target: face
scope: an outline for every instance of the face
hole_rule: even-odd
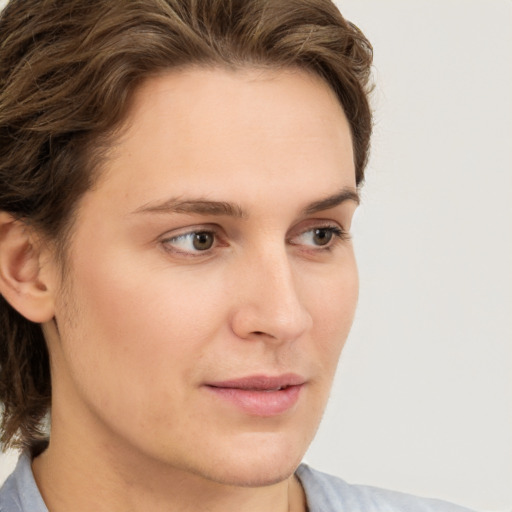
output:
[[[254,485],[279,481],[294,472],[315,433],[327,399],[338,358],[352,322],[357,296],[357,272],[348,231],[357,201],[351,137],[348,123],[332,91],[319,79],[301,71],[236,71],[189,69],[150,79],[137,90],[124,130],[96,186],[82,198],[68,254],[69,271],[55,300],[55,317],[59,334],[49,335],[53,377],[52,443],[64,429],[98,444],[117,461],[124,454],[222,483]]]

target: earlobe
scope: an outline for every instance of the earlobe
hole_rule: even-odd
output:
[[[17,220],[5,212],[0,212],[0,293],[19,313],[31,321],[39,323],[45,322],[54,317],[54,298],[52,292],[53,287],[41,267],[41,244],[37,242],[31,230],[21,221]]]

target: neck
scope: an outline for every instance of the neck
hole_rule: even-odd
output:
[[[170,467],[164,463],[147,460],[143,457],[101,443],[88,441],[79,435],[69,439],[65,436],[61,436],[57,428],[46,451],[34,459],[33,468],[35,478],[48,509],[54,512],[66,511],[83,512],[94,510],[98,512],[134,512],[178,510],[184,512],[203,510],[214,512],[261,512],[271,510],[275,512],[302,512],[306,510],[304,493],[299,482],[293,475],[284,481],[262,487],[245,487],[229,485],[213,481],[196,474]]]

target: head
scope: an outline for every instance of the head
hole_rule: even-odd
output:
[[[292,450],[292,444],[306,447],[314,433],[325,403],[337,357],[350,327],[357,294],[357,279],[350,242],[342,239],[335,255],[317,248],[331,245],[339,224],[349,224],[368,157],[371,117],[368,101],[371,46],[357,28],[345,20],[329,0],[142,0],[134,3],[99,0],[13,0],[0,16],[0,280],[0,400],[3,404],[2,445],[30,446],[45,436],[44,419],[54,400],[53,414],[71,390],[83,399],[75,413],[89,412],[121,438],[148,455],[182,459],[178,447],[202,436],[201,423],[212,421],[212,437],[206,437],[200,450],[212,453],[216,464],[223,462],[215,451],[216,429],[225,430],[246,461],[256,442],[275,457],[290,449],[296,465],[304,450]],[[235,407],[223,394],[223,381],[270,373],[290,380],[308,380],[271,405],[248,395]],[[315,420],[292,439],[284,426],[311,414]],[[195,386],[209,397],[195,409],[186,407],[195,399],[186,393]],[[296,390],[311,395],[309,413],[294,402]],[[121,388],[130,374],[129,396]],[[134,404],[131,421],[126,416],[130,401]],[[155,441],[140,439],[145,430]],[[166,374],[173,387],[161,385]],[[267,294],[264,306],[256,299]]]

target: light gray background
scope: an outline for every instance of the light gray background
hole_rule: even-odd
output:
[[[361,27],[375,46],[376,122],[372,156],[354,231],[361,278],[360,304],[353,331],[346,346],[327,412],[317,437],[305,459],[314,466],[354,482],[370,484],[453,501],[481,510],[512,510],[512,72],[512,1],[506,0],[338,0],[342,13]],[[14,456],[0,456],[0,481],[11,469]]]

